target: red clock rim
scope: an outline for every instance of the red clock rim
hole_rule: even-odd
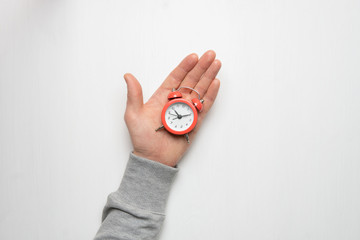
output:
[[[178,135],[183,135],[192,131],[197,123],[198,114],[196,109],[190,101],[185,99],[174,99],[170,101],[164,106],[164,107],[162,111],[161,118],[163,125],[167,131],[168,131],[173,134]],[[186,103],[190,108],[191,108],[194,113],[194,120],[191,126],[187,129],[183,131],[175,131],[170,128],[167,124],[165,120],[165,113],[169,106],[178,102]]]

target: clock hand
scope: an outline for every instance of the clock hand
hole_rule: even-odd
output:
[[[189,116],[193,114],[185,114],[187,115],[182,115],[182,117]]]
[[[181,116],[175,109],[174,111],[177,115],[178,117],[182,117]]]
[[[177,118],[180,119],[182,118],[182,114],[181,116],[176,110],[174,110],[177,115]]]

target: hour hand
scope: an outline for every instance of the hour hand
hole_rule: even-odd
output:
[[[175,109],[174,112],[178,115],[176,116],[181,117],[183,115],[180,115]]]

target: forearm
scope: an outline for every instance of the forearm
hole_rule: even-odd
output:
[[[157,239],[163,222],[165,218],[165,208],[169,192],[174,178],[178,170],[177,168],[173,168],[159,163],[130,154],[130,156],[120,187],[116,192],[110,194],[103,212],[103,221],[101,226],[95,237],[95,240],[114,239]]]

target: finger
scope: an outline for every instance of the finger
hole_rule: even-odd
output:
[[[179,65],[173,70],[161,85],[155,92],[150,99],[151,100],[156,99],[159,103],[167,101],[167,95],[171,92],[172,88],[178,88],[178,87],[185,77],[194,67],[197,63],[198,62],[198,58],[197,54],[193,53],[183,59]]]
[[[142,89],[140,84],[136,78],[131,74],[130,73],[126,73],[124,76],[127,86],[127,110],[132,110],[136,111],[140,109],[143,105],[143,98]]]
[[[214,60],[216,56],[216,53],[212,50],[208,50],[210,51],[205,52],[199,60],[195,67],[186,75],[185,79],[181,82],[180,87],[183,86],[189,87],[193,88],[195,86],[202,76],[210,66]],[[184,92],[189,92],[192,90],[184,89]]]
[[[198,58],[197,54],[193,53],[183,59],[179,65],[173,70],[165,80],[160,87],[161,88],[167,90],[167,91],[172,89],[173,88],[177,88],[184,79],[187,74],[192,70],[197,63],[198,62]]]
[[[196,85],[194,88],[200,95],[200,97],[203,97],[212,82],[216,77],[221,67],[221,63],[220,60],[217,59],[212,62],[212,63],[205,73],[203,75],[200,80]],[[195,92],[192,92],[191,96],[193,97],[191,98],[197,98],[198,96],[199,95]]]
[[[214,79],[210,85],[203,99],[204,99],[203,107],[204,106],[203,110],[198,116],[198,120],[197,124],[195,128],[190,134],[193,136],[195,136],[198,131],[201,127],[203,121],[205,117],[211,108],[215,100],[219,90],[220,86],[220,80],[218,79]]]
[[[201,122],[202,120],[211,108],[217,96],[220,86],[220,80],[218,79],[214,79],[211,83],[204,97],[203,110],[201,113],[199,113],[198,121]]]

